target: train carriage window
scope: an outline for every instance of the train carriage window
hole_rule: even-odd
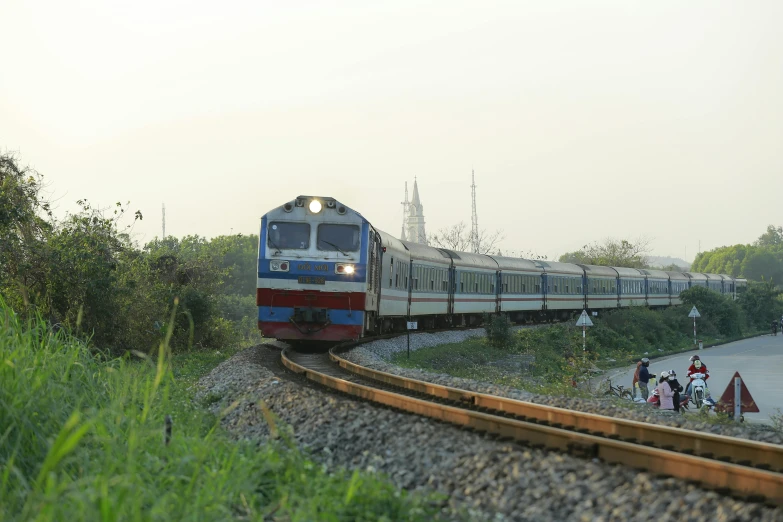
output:
[[[360,227],[356,225],[338,224],[323,223],[318,225],[317,240],[317,249],[325,251],[358,251],[360,244]]]
[[[284,221],[282,222],[270,222],[268,228],[268,245],[273,248],[278,249],[308,249],[310,246],[310,224]]]
[[[394,269],[394,265],[393,258],[394,257],[390,258],[390,268],[389,275],[390,273],[389,285],[390,289],[392,286]]]

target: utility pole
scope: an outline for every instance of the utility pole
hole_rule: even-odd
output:
[[[165,203],[163,203],[162,206],[162,239],[165,239],[166,235],[166,218]]]
[[[472,191],[472,224],[470,240],[473,252],[475,253],[479,253],[479,240],[478,223],[476,199],[476,190],[474,169],[472,171],[472,183],[471,187]]]

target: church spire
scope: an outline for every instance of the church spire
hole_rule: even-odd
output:
[[[416,176],[414,179],[413,197],[412,198],[411,205],[417,207],[421,206],[420,198],[418,190],[417,181]]]
[[[407,237],[408,241],[424,244],[428,244],[426,234],[423,207],[418,190],[417,179],[414,180],[413,196],[408,208],[408,217],[406,222],[407,228]]]

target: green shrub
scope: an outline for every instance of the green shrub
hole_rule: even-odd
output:
[[[505,314],[494,314],[492,315],[485,315],[484,320],[485,329],[489,343],[493,346],[498,347],[508,346],[513,341],[513,337],[511,329],[511,322]]]

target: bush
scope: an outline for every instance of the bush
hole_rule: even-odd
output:
[[[485,329],[489,343],[493,346],[498,347],[503,347],[510,344],[513,338],[511,328],[511,322],[505,314],[494,314],[490,316],[485,315],[484,320]]]

